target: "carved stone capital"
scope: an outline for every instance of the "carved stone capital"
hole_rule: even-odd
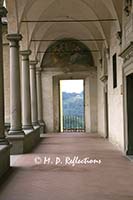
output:
[[[10,43],[10,47],[20,48],[19,47],[19,41],[22,40],[22,35],[20,34],[14,33],[16,34],[8,34],[7,37],[7,41],[8,39]]]
[[[41,67],[37,67],[36,69],[36,73],[39,74],[41,74],[42,70],[42,68]]]
[[[31,60],[30,63],[30,65],[37,65],[38,61],[36,60]]]
[[[0,5],[0,18],[5,17],[6,17],[7,13],[7,9],[5,7],[1,7]]]
[[[22,40],[22,35],[20,34],[14,33],[16,34],[9,34],[7,35],[7,39],[10,41],[14,41],[18,42],[18,41]]]
[[[116,34],[117,39],[119,40],[119,44],[121,45],[122,41],[122,31],[118,31]]]
[[[20,54],[23,56],[27,56],[31,55],[31,50],[22,50],[24,51],[20,51]]]
[[[108,78],[108,75],[106,74],[102,76],[101,75],[100,79],[103,83],[107,82]]]
[[[131,42],[129,46],[120,54],[120,58],[121,56],[124,60],[124,64],[126,62],[132,58],[133,58],[133,42]]]

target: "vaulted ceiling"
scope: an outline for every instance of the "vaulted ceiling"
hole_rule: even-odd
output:
[[[82,42],[91,50],[97,50],[101,51],[103,46],[108,47],[110,43],[111,28],[115,23],[116,29],[119,31],[121,28],[122,12],[122,4],[123,0],[22,0],[6,0],[6,3],[8,11],[9,33],[18,32],[22,32],[24,39],[23,44],[23,48],[30,48],[36,52],[39,51],[45,51],[54,40],[65,38],[74,38],[78,40],[83,40]],[[86,19],[88,21],[82,21]]]

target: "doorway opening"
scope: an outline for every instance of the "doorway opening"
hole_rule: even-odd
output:
[[[75,80],[75,79],[73,80],[60,80],[60,131],[63,132],[84,132],[85,130],[85,114],[84,93],[84,80],[82,79]]]
[[[127,155],[133,155],[133,105],[132,107],[133,99],[133,73],[127,76],[127,122],[128,136],[127,134],[128,138],[128,146]]]

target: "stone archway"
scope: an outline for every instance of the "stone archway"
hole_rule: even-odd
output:
[[[59,123],[59,81],[63,79],[63,80],[68,79],[85,79],[85,122],[86,132],[96,132],[97,130],[97,92],[97,86],[96,67],[94,67],[94,62],[93,57],[90,50],[82,43],[74,39],[70,38],[68,39],[64,39],[57,41],[48,48],[43,59],[42,66],[43,70],[42,79],[43,90],[44,96],[43,94],[44,110],[44,119],[46,123],[46,127],[48,127],[47,132],[60,132]],[[49,114],[49,117],[45,115],[46,109]],[[46,97],[46,92],[49,99],[49,101]],[[48,122],[52,120],[52,124]],[[49,88],[46,88],[46,84],[47,86]]]

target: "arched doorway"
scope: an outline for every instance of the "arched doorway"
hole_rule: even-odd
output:
[[[73,79],[83,79],[85,83],[85,126],[87,132],[97,132],[97,71],[95,66],[94,68],[94,62],[92,54],[88,47],[79,41],[74,39],[64,39],[57,41],[48,48],[44,56],[42,63],[42,67],[44,72],[42,79],[45,94],[44,98],[44,119],[49,132],[60,132],[60,103],[59,105],[60,97],[60,80]],[[45,108],[49,113],[50,119],[45,115]],[[51,92],[46,89],[46,85],[49,86],[51,85]],[[46,97],[45,97],[48,92],[49,102]],[[53,118],[52,124],[49,123],[49,119],[51,121]],[[49,89],[50,90],[50,86]]]

